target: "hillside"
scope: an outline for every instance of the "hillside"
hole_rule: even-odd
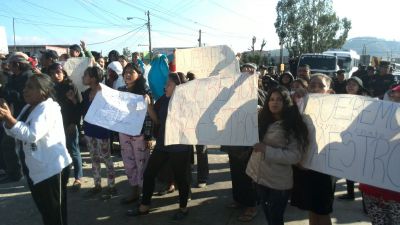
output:
[[[399,58],[400,56],[400,42],[398,41],[388,41],[388,40],[371,37],[356,37],[358,38],[353,38],[346,41],[345,45],[342,47],[345,49],[352,49],[356,51],[358,52],[356,53],[362,54],[364,44],[366,47],[366,53],[370,55],[376,56],[384,58]]]

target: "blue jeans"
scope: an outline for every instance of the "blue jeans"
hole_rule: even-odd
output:
[[[83,176],[82,167],[82,160],[80,152],[79,143],[79,138],[78,140],[79,135],[78,130],[76,124],[72,133],[70,133],[66,132],[66,143],[68,151],[70,154],[73,162],[74,170],[74,177],[75,179],[79,179]]]
[[[263,209],[266,217],[266,219],[269,225],[284,225],[284,214],[286,207],[290,194],[290,190],[278,190],[274,189],[264,186],[257,184],[257,193],[259,198],[260,204],[262,204]]]

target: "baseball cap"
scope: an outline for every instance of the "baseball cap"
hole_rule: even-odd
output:
[[[8,59],[8,63],[12,63],[16,62],[23,63],[28,63],[26,64],[30,63],[29,60],[29,56],[22,52],[15,52],[11,54]]]
[[[398,85],[396,86],[391,89],[393,91],[400,92],[400,85]]]

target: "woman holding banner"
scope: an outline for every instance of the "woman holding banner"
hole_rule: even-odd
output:
[[[380,188],[365,184],[360,183],[359,188],[363,194],[363,198],[368,216],[371,218],[373,225],[399,224],[400,224],[400,193],[398,192]],[[395,102],[400,102],[400,85],[398,85],[389,90],[389,100]]]
[[[139,199],[143,182],[143,174],[150,156],[150,151],[152,135],[152,123],[157,121],[157,117],[152,106],[152,102],[150,96],[150,90],[146,83],[146,80],[143,76],[141,69],[133,63],[128,63],[123,70],[123,76],[126,86],[118,88],[119,90],[139,95],[143,95],[147,102],[148,108],[148,112],[144,121],[142,130],[140,135],[134,136],[126,135],[128,134],[119,133],[119,137],[121,148],[121,154],[128,179],[129,182],[132,187],[132,193],[121,200],[121,204],[127,204],[135,201]]]
[[[309,212],[309,225],[332,225],[330,214],[333,212],[333,206],[335,186],[335,180],[332,176],[308,169],[304,168],[300,165],[293,167],[293,187],[291,199],[291,205],[307,211]],[[326,94],[333,94],[334,92],[331,87],[332,85],[332,79],[324,74],[319,73],[312,75],[308,88],[309,93]],[[307,98],[306,96],[301,99],[297,97],[298,104],[303,103],[298,108],[303,108],[306,102]]]
[[[87,147],[90,153],[92,164],[92,170],[95,186],[86,193],[88,197],[98,194],[102,191],[101,180],[101,159],[105,162],[107,172],[108,188],[104,198],[108,198],[117,193],[115,186],[115,174],[113,162],[111,157],[110,144],[109,145],[110,137],[110,132],[109,130],[84,121],[83,126]],[[97,92],[101,91],[100,83],[103,78],[103,72],[99,67],[95,66],[96,67],[89,67],[85,70],[83,78],[83,85],[89,85],[89,88],[83,92],[82,96],[83,100],[82,103],[83,107],[82,114],[85,116]]]
[[[284,225],[284,213],[293,185],[293,176],[292,165],[299,163],[309,143],[308,136],[308,129],[296,105],[292,100],[289,91],[283,87],[271,89],[265,103],[265,105],[259,114],[259,133],[261,142],[254,145],[252,154],[247,166],[246,172],[252,179],[256,183],[259,200],[263,208],[268,224],[277,225]]]
[[[165,146],[164,143],[166,121],[168,112],[168,105],[171,97],[175,89],[175,87],[186,82],[185,76],[175,73],[169,73],[168,80],[165,89],[165,94],[156,103],[160,107],[155,107],[160,127],[156,142],[155,148],[150,156],[149,161],[144,173],[143,187],[141,204],[136,208],[127,212],[127,216],[137,216],[149,214],[151,200],[155,186],[155,178],[166,163],[170,162],[176,183],[178,185],[179,193],[179,208],[178,212],[174,214],[173,219],[176,220],[180,220],[186,217],[188,213],[187,205],[190,188],[188,177],[190,171],[188,169],[190,165],[190,154],[191,146],[185,145],[173,145]]]

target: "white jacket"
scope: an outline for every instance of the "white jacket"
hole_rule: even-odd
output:
[[[278,190],[290,190],[293,186],[293,176],[292,165],[299,163],[301,159],[302,155],[296,140],[292,135],[286,136],[282,125],[282,121],[278,121],[271,124],[268,128],[262,142],[266,145],[264,152],[253,152],[247,165],[246,173],[255,183]]]
[[[25,155],[25,162],[29,170],[29,176],[32,180],[34,184],[36,184],[54,175],[59,173],[72,162],[71,158],[67,150],[62,116],[58,103],[49,98],[47,100],[42,102],[35,107],[29,115],[25,122],[18,121],[11,129],[4,128],[7,134],[22,142]],[[28,109],[30,105],[25,105],[17,119]],[[20,148],[19,141],[17,141],[16,150],[18,153]]]

